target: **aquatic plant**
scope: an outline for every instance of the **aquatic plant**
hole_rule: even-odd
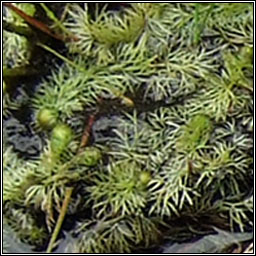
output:
[[[70,234],[76,238],[70,247],[74,253],[129,253],[139,249],[159,245],[163,239],[170,236],[174,221],[184,221],[184,227],[177,229],[188,237],[188,233],[210,230],[210,226],[219,224],[231,231],[249,231],[252,227],[252,210],[253,142],[253,82],[252,5],[247,3],[131,3],[112,10],[109,5],[72,3],[66,5],[60,18],[50,4],[41,4],[39,8],[55,24],[42,27],[54,42],[47,44],[38,37],[37,46],[48,55],[61,59],[50,67],[50,72],[37,78],[35,87],[20,102],[17,98],[5,93],[4,104],[6,122],[11,121],[12,115],[26,102],[32,113],[26,124],[42,140],[39,153],[25,158],[17,154],[17,148],[9,146],[11,138],[5,137],[23,131],[8,131],[8,126],[4,125],[3,182],[3,200],[5,217],[9,225],[23,241],[32,245],[43,246],[49,241],[47,253],[53,250],[64,220],[72,222],[73,228]],[[4,64],[14,66],[28,63],[30,51],[21,44],[16,46],[21,56],[13,50],[12,41],[17,31],[4,31]],[[191,223],[207,217],[209,221],[201,227]],[[34,12],[22,10],[35,21]],[[64,48],[58,51],[54,39]],[[7,21],[14,24],[15,20]],[[8,86],[6,78],[4,85]]]
[[[252,14],[252,7],[251,3],[241,4],[232,3],[230,4],[226,3],[223,5],[215,5],[215,8],[213,9],[211,17],[207,20],[209,24],[209,26],[219,33],[223,39],[229,43],[234,44],[244,43],[245,44],[251,44],[252,42],[253,27]]]
[[[20,241],[30,244],[28,245],[41,246],[46,242],[47,236],[48,235],[46,230],[44,226],[40,226],[35,222],[35,218],[34,217],[31,213],[27,212],[22,209],[13,209],[7,214],[9,214],[7,222],[10,226],[11,229],[16,233],[20,240]]]
[[[95,185],[90,186],[86,189],[91,193],[91,199],[93,202],[93,209],[97,217],[101,217],[110,214],[118,214],[122,216],[136,214],[140,213],[142,209],[146,206],[147,192],[145,182],[141,180],[140,173],[141,175],[142,171],[139,166],[132,162],[122,162],[122,164],[118,164],[112,163],[112,166],[107,166],[108,170],[106,173],[102,172],[97,173],[97,177],[92,179],[93,185],[95,182]]]
[[[28,64],[31,53],[31,47],[30,43],[27,38],[21,35],[16,34],[11,31],[4,30],[3,33],[3,63],[4,67],[15,67],[23,65]],[[28,28],[27,24],[23,20],[22,18],[12,12],[12,11],[5,8],[4,22],[10,24],[17,27]],[[35,8],[33,4],[16,3],[16,6],[30,15],[34,15],[35,11]]]
[[[134,216],[130,216],[113,218],[109,220],[88,220],[83,223],[81,223],[76,231],[82,233],[82,235],[76,244],[75,242],[73,251],[77,253],[85,252],[88,253],[102,253],[111,251],[112,252],[118,252],[127,253],[131,252],[134,246],[149,246],[151,242],[155,242],[160,238],[161,233],[158,229],[158,223],[153,219],[147,218],[139,214]]]
[[[80,111],[83,109],[81,99],[79,101],[79,87],[83,86],[85,77],[80,74],[75,70],[67,65],[58,69],[58,73],[52,74],[50,81],[44,81],[40,87],[34,100],[34,104],[38,111],[38,116],[43,109],[47,109],[51,110],[52,114],[56,119],[65,120],[65,117],[70,117],[74,111]],[[73,77],[77,77],[75,81]]]

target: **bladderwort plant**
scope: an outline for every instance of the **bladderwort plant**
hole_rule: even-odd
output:
[[[107,166],[108,170],[104,172],[105,171],[99,171],[94,179],[95,185],[91,186],[87,189],[91,195],[91,199],[93,202],[93,206],[92,210],[96,212],[96,217],[102,217],[106,215],[111,214],[115,215],[117,214],[122,216],[136,214],[140,213],[146,205],[147,195],[147,191],[146,186],[150,178],[150,173],[143,170],[133,162],[129,163],[128,161],[121,164],[112,163],[112,166]],[[90,203],[90,200],[87,202]]]
[[[6,29],[3,30],[3,75],[7,78],[11,76],[11,73],[17,73],[23,72],[23,67],[28,64],[31,56],[31,46],[27,38],[23,34],[12,33],[12,27],[18,27],[22,29],[27,30],[28,28],[27,24],[18,15],[14,15],[9,9],[5,9],[5,14],[3,18],[3,22]],[[3,80],[3,102],[4,106],[3,111],[3,116],[6,117],[10,115],[10,111],[19,109],[21,105],[17,100],[13,100],[9,93],[10,85],[8,80]],[[33,15],[35,11],[34,5],[30,4],[20,4],[19,7],[23,10],[27,12],[28,14]],[[25,94],[24,92],[21,93]]]
[[[86,55],[91,54],[98,55],[100,62],[106,62],[110,60],[114,61],[110,48],[114,45],[122,42],[126,43],[135,41],[141,33],[143,29],[145,20],[141,11],[136,8],[132,10],[126,9],[122,17],[120,17],[111,12],[105,12],[103,8],[100,13],[97,9],[95,15],[96,16],[95,21],[91,18],[86,5],[84,9],[75,5],[69,10],[70,20],[65,25],[75,34],[78,39],[74,44],[71,44],[70,48],[72,52],[78,52]]]
[[[17,67],[23,65],[28,64],[31,52],[30,49],[30,44],[26,37],[19,34],[13,33],[11,32],[11,28],[7,29],[3,31],[3,64],[4,68],[7,67]],[[17,15],[13,14],[9,9],[5,9],[4,22],[5,26],[8,28],[8,24],[20,28],[27,29],[28,25],[24,22],[22,18]],[[29,15],[33,16],[35,12],[35,6],[32,4],[18,4],[19,8],[24,11]]]
[[[59,59],[58,63],[51,66],[50,74],[41,76],[27,102],[33,111],[29,127],[42,138],[42,149],[38,155],[24,160],[8,142],[5,137],[3,159],[3,206],[5,218],[8,224],[24,242],[38,247],[45,246],[50,239],[46,252],[51,252],[58,242],[63,220],[71,221],[73,225],[70,232],[75,241],[67,245],[73,253],[129,253],[161,244],[164,239],[178,233],[199,233],[214,225],[241,232],[251,231],[253,206],[252,199],[253,155],[253,41],[253,9],[251,3],[130,3],[111,11],[107,4],[102,8],[97,4],[91,9],[88,2],[84,4],[70,3],[65,5],[61,17],[51,9],[54,5],[41,3],[39,8],[53,24],[48,27],[48,35],[56,35],[65,47],[66,51],[59,51],[45,42],[36,42],[36,46]],[[4,33],[4,63],[26,64],[30,51],[24,48],[18,52],[23,54],[17,59],[10,42],[16,34],[14,29]],[[7,120],[19,106],[13,98],[14,110],[7,99],[4,106]],[[95,121],[103,132],[98,136],[93,126]],[[191,224],[202,219],[207,222],[203,226]],[[106,118],[110,119],[111,127],[103,128]],[[35,14],[24,8],[24,12],[31,17]],[[174,224],[183,222],[184,226],[176,228]],[[9,15],[14,15],[6,7]]]
[[[235,115],[244,108],[248,108],[250,100],[250,94],[252,90],[252,82],[249,77],[252,77],[252,57],[251,53],[252,49],[249,47],[240,48],[240,56],[236,58],[235,54],[239,54],[224,50],[223,55],[224,66],[221,75],[213,75],[206,80],[202,88],[201,95],[191,100],[191,108],[193,112],[201,111],[201,109],[207,110],[208,115],[215,118],[216,121],[225,120],[229,116]],[[200,99],[201,105],[195,102]]]
[[[139,214],[135,215],[123,217],[116,217],[109,219],[108,216],[100,220],[97,219],[93,220],[87,220],[79,224],[76,231],[82,234],[77,243],[73,244],[73,251],[77,253],[103,253],[109,251],[127,253],[131,252],[135,246],[150,246],[150,243],[154,243],[160,239],[161,233],[158,228],[159,224],[159,221],[153,218],[149,218]]]
[[[231,4],[225,3],[227,4],[215,6],[209,19],[207,19],[207,23],[209,24],[209,28],[212,29],[221,35],[221,39],[231,44],[237,44],[241,43],[245,44],[251,44],[252,42],[253,29],[252,24],[253,21],[252,16],[252,3],[247,3],[244,5],[235,4]]]

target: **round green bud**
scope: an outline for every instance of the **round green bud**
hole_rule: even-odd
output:
[[[148,183],[151,179],[151,175],[149,171],[142,171],[139,176],[140,181],[141,183],[147,185],[145,184],[149,184]]]
[[[241,57],[248,61],[252,61],[253,59],[253,47],[247,46],[245,46],[241,48]]]
[[[60,154],[64,151],[71,141],[73,136],[73,133],[70,127],[65,124],[57,124],[52,131],[51,141],[50,144],[52,152],[59,155]]]
[[[39,111],[37,116],[37,120],[41,128],[42,127],[44,129],[50,129],[54,127],[57,121],[57,115],[55,111],[45,108],[44,108]]]
[[[83,152],[82,156],[82,163],[87,166],[91,167],[96,165],[102,157],[101,153],[99,149],[94,147],[86,147]]]

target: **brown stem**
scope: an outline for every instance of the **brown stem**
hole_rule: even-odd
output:
[[[99,109],[100,108],[98,105],[98,107],[94,113],[89,116],[89,119],[87,125],[85,127],[81,140],[80,145],[78,149],[78,154],[82,152],[83,148],[87,146],[89,139],[90,134],[92,129],[92,127],[95,121],[96,117],[97,113],[98,115]],[[98,101],[99,106],[102,102],[102,98],[99,98]]]
[[[89,138],[92,127],[95,120],[95,117],[97,112],[95,113],[90,115],[89,118],[88,122],[84,130],[81,140],[80,145],[78,151],[78,153],[81,153],[83,149],[88,143]]]
[[[81,145],[79,146],[83,147],[86,146],[88,142],[88,138],[93,124],[95,119],[95,115],[93,114],[94,115],[90,115],[88,123],[86,128],[82,137]]]
[[[54,38],[58,40],[65,41],[65,39],[63,36],[54,34],[49,28],[48,26],[32,17],[28,15],[24,12],[10,3],[3,3],[3,5],[9,8],[21,17],[30,25],[36,28]]]

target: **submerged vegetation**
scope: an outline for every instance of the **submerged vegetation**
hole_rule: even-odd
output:
[[[74,238],[65,250],[76,253],[127,253],[160,245],[165,238],[177,240],[212,231],[213,226],[233,232],[251,232],[253,223],[253,27],[253,3],[165,3],[97,4],[65,3],[59,11],[55,10],[54,4],[21,4],[7,4],[4,8],[3,63],[4,67],[3,78],[4,124],[13,119],[22,123],[17,114],[24,106],[29,109],[29,118],[22,116],[32,135],[41,137],[37,154],[23,156],[11,140],[24,135],[24,130],[18,125],[4,125],[3,160],[3,206],[5,223],[16,233],[20,240],[40,250],[50,252],[64,235],[67,228]],[[31,77],[31,72],[22,68],[29,65],[36,50],[40,50],[54,59],[50,65],[48,75],[37,73],[33,88],[27,86],[26,79],[20,83],[16,81],[20,76]],[[35,17],[41,17],[48,25],[37,23]],[[20,17],[14,6],[27,14]],[[26,91],[17,98],[19,87]],[[62,44],[61,50],[53,44]],[[48,42],[40,33],[50,38]],[[29,43],[32,35],[33,45]]]

